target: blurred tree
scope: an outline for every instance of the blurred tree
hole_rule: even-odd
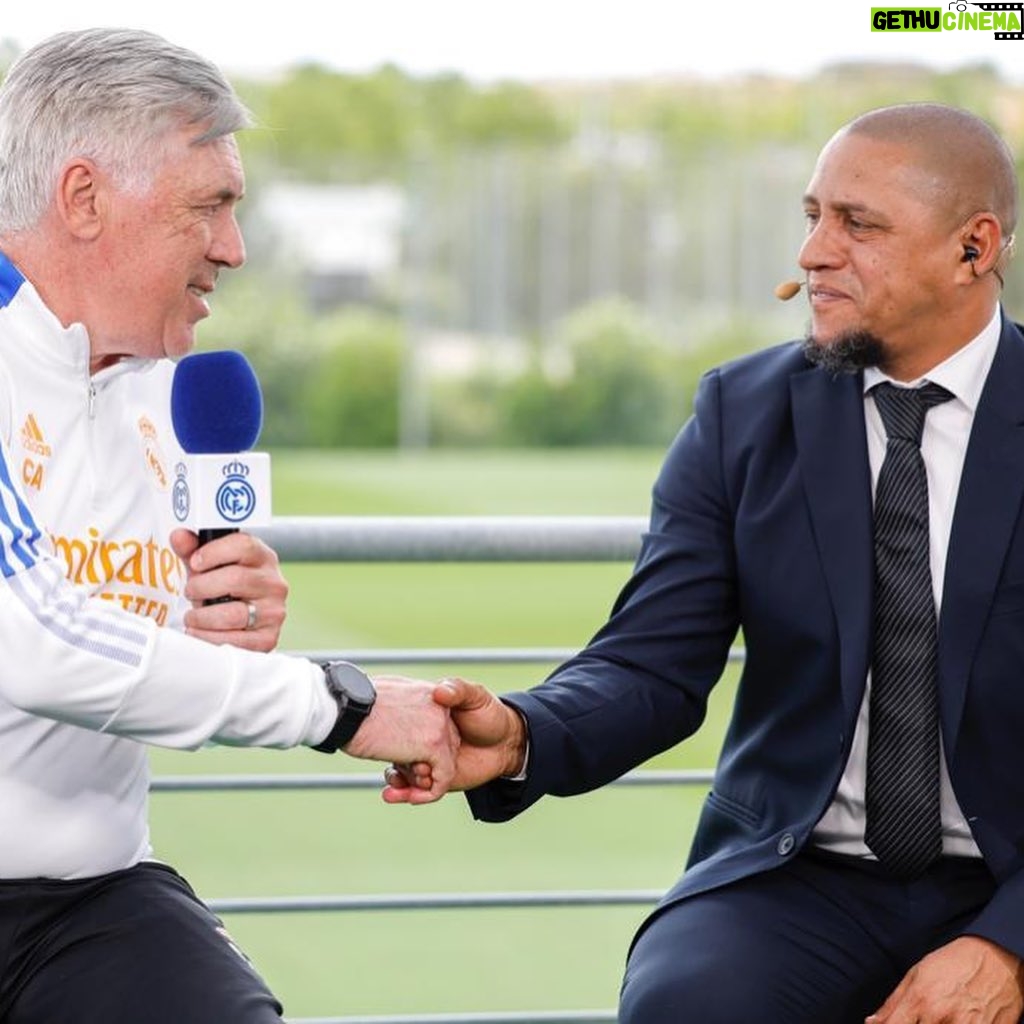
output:
[[[459,133],[459,141],[470,147],[513,144],[524,145],[553,145],[567,141],[571,133],[571,127],[544,91],[524,83],[506,82],[468,94],[462,105],[461,114],[456,123]]]
[[[321,353],[315,373],[308,384],[307,403],[309,414],[307,443],[324,447],[396,447],[399,436],[399,393],[403,336],[400,323],[395,319],[363,310],[350,310],[325,318],[317,326],[317,348]]]
[[[664,443],[678,426],[681,360],[658,338],[640,309],[616,298],[585,307],[567,318],[555,337],[553,349],[567,361],[561,371],[536,361],[529,371],[510,384],[504,397],[506,439],[515,444],[631,444]]]
[[[310,417],[308,398],[311,380],[319,370],[321,354],[316,347],[315,321],[301,300],[301,291],[280,278],[245,271],[221,279],[214,301],[214,315],[201,323],[198,333],[199,349],[239,349],[250,360],[260,382],[264,400],[264,422],[259,444],[266,447],[305,445],[309,443]]]
[[[246,141],[256,155],[271,150],[282,167],[313,181],[332,180],[342,160],[346,169],[357,167],[366,175],[388,175],[408,157],[417,119],[415,111],[417,84],[397,68],[387,65],[368,75],[341,74],[312,64],[297,69],[279,83],[251,88],[239,87],[265,131],[254,132]]]
[[[407,161],[415,154],[448,152],[457,148],[502,144],[551,145],[567,141],[572,127],[545,91],[524,83],[500,83],[483,87],[472,86],[457,74],[415,78],[389,64],[363,75],[337,73],[318,65],[305,65],[277,83],[240,82],[238,88],[263,129],[245,137],[246,152],[262,162],[272,157],[284,169],[311,181],[336,180],[338,176],[403,178]]]

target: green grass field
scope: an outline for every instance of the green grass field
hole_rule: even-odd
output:
[[[460,795],[426,808],[387,808],[373,791],[154,795],[152,816],[155,851],[180,869],[205,897],[622,888],[663,890],[679,876],[703,793],[696,789],[610,789],[580,797],[546,800],[512,823],[494,826],[473,822]],[[598,1008],[614,1006],[630,936],[645,912],[641,908],[515,909],[230,916],[226,923],[284,1001],[291,1017],[488,1010]],[[629,569],[628,565],[295,565],[284,567],[293,588],[283,647],[294,649],[405,647],[578,646],[600,625]],[[645,514],[661,451],[388,454],[281,452],[272,457],[276,514]],[[307,751],[276,752],[211,749],[195,754],[155,751],[154,773],[376,771],[379,766]],[[658,759],[658,766],[708,767],[714,761],[729,702],[729,681],[719,688],[702,734]],[[459,670],[499,690],[528,686],[542,678],[546,667],[452,666],[403,669],[432,677]]]

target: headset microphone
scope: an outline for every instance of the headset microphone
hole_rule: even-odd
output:
[[[783,282],[776,286],[774,293],[777,298],[782,301],[787,301],[794,297],[802,288],[804,283],[794,280]]]

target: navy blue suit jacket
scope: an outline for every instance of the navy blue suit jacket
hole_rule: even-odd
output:
[[[661,905],[777,865],[802,847],[832,798],[847,759],[869,667],[872,624],[872,506],[861,375],[833,377],[807,363],[797,342],[754,354],[706,374],[696,396],[694,414],[676,439],[654,486],[651,520],[634,573],[617,600],[608,622],[583,651],[532,691],[508,697],[530,723],[531,759],[526,783],[492,783],[468,794],[475,817],[506,821],[545,794],[569,795],[598,787],[695,732],[704,717],[707,695],[723,671],[731,643],[742,628],[747,657],[714,783],[703,808],[686,871]],[[952,528],[939,624],[939,690],[944,747],[956,796],[999,888],[971,929],[1024,956],[1024,336],[1007,321],[972,426]]]

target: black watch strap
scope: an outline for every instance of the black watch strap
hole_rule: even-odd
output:
[[[324,753],[334,753],[345,746],[353,737],[372,709],[376,695],[372,682],[366,674],[355,665],[344,661],[321,663],[328,691],[337,703],[338,715],[334,725],[326,737],[311,748]]]

